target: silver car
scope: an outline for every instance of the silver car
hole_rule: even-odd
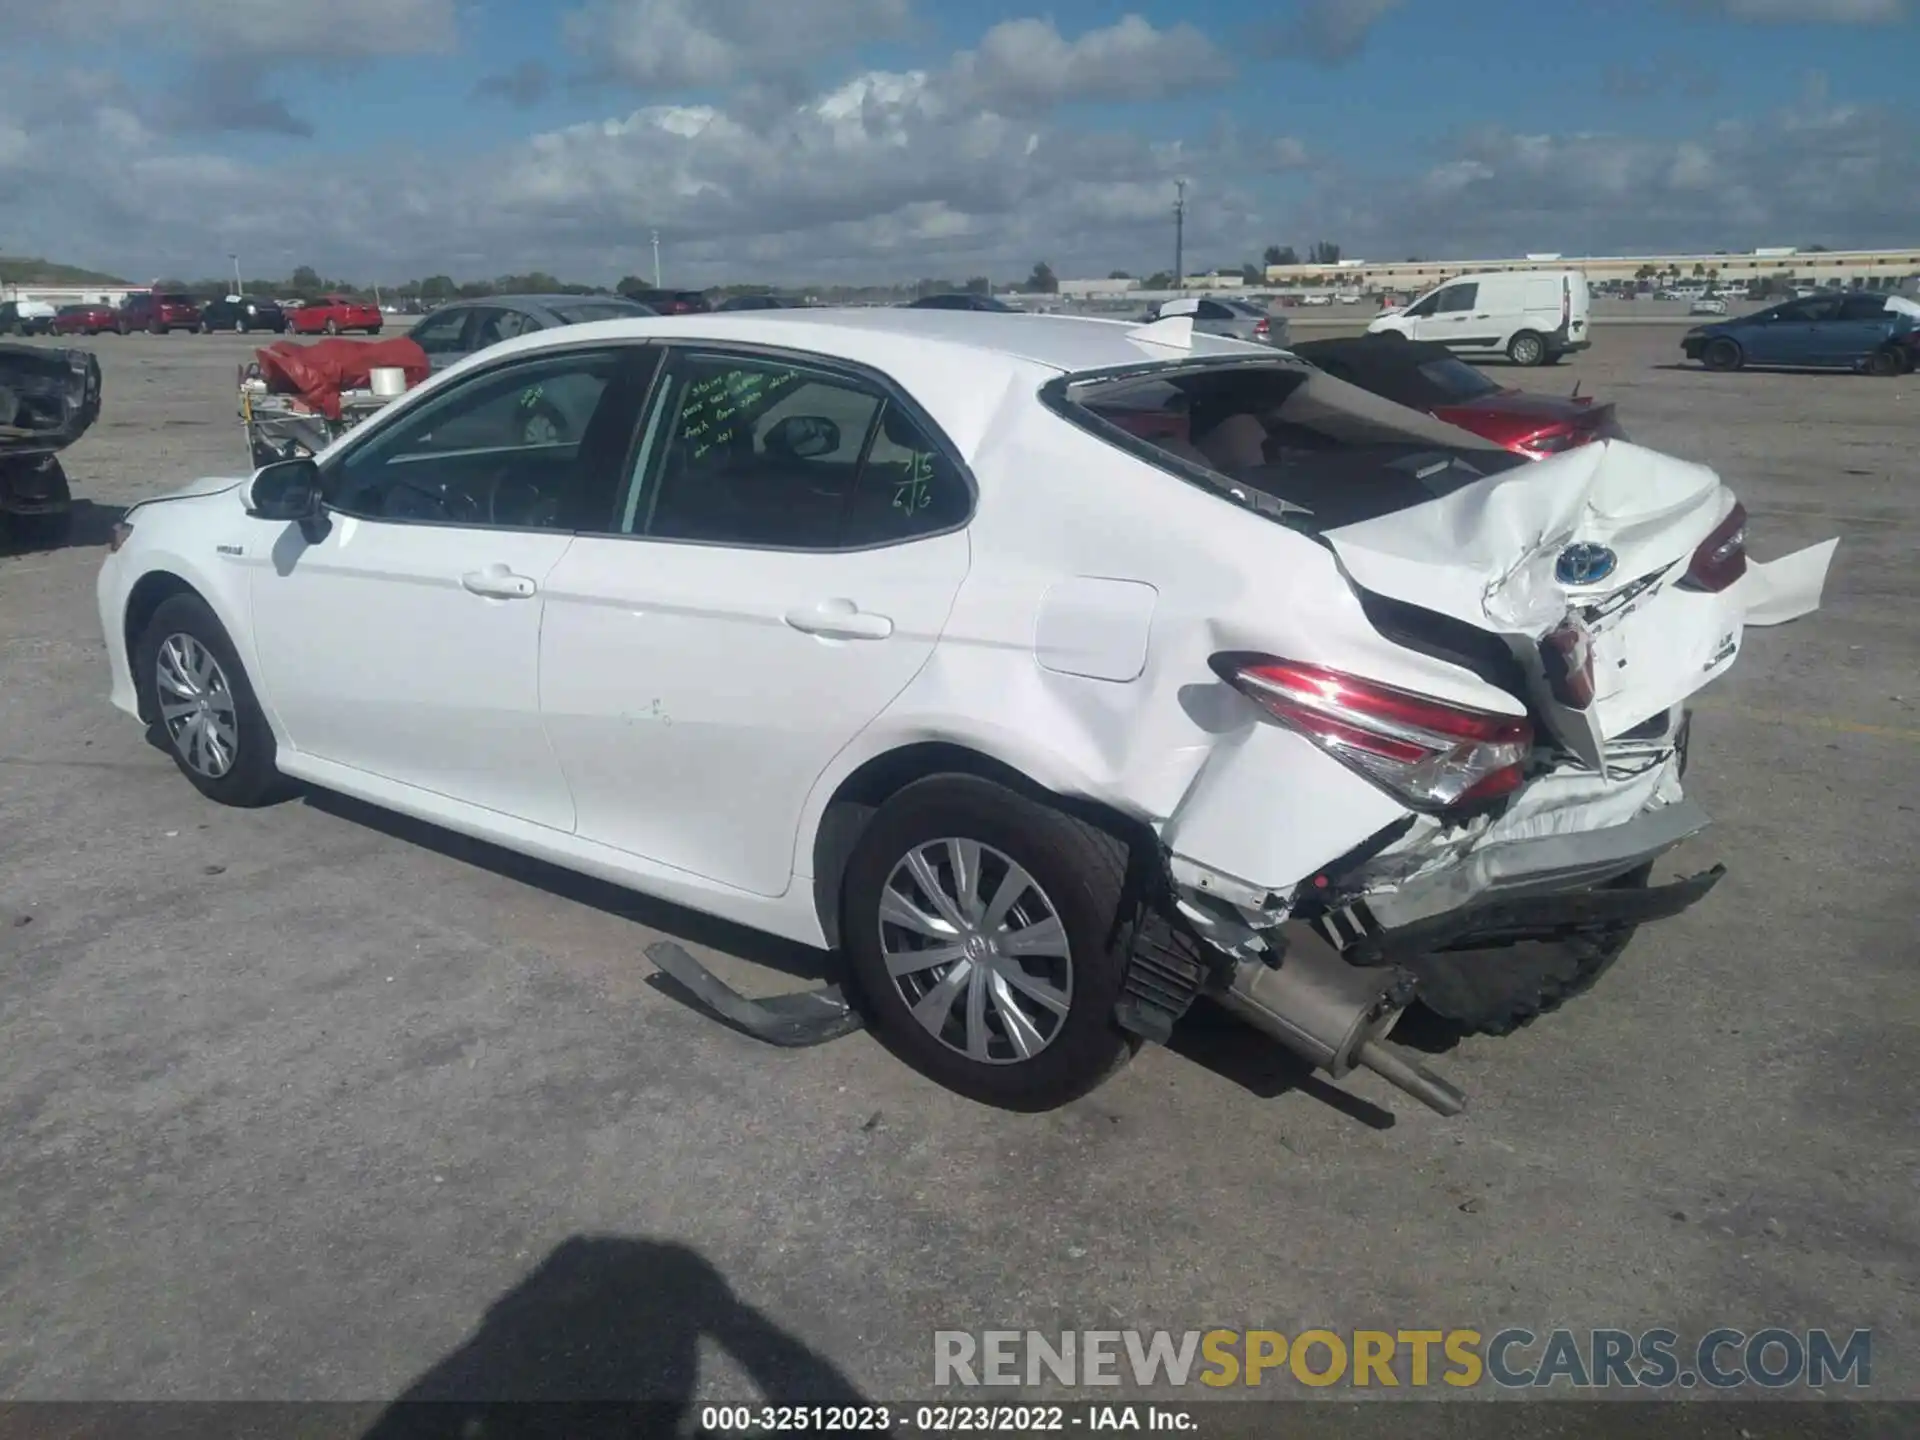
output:
[[[657,315],[655,308],[617,295],[555,295],[493,296],[441,306],[419,321],[409,335],[425,352],[436,373],[478,351],[520,335],[574,324]],[[435,436],[440,444],[577,445],[596,404],[604,380],[575,375],[518,396],[513,407],[485,409],[479,430]],[[511,433],[505,442],[497,432],[503,423]]]
[[[656,315],[656,309],[618,295],[579,295],[559,294],[493,296],[443,305],[420,320],[409,333],[425,352],[434,371],[441,370],[477,351],[517,336],[564,325]]]
[[[1150,307],[1147,318],[1154,321],[1189,314],[1193,319],[1193,328],[1199,332],[1285,348],[1289,337],[1289,323],[1285,317],[1272,314],[1263,306],[1245,300],[1204,297],[1182,297]]]

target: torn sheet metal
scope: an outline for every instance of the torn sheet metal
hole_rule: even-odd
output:
[[[1745,575],[1731,590],[1744,610],[1745,625],[1762,627],[1783,624],[1819,609],[1829,569],[1839,541],[1836,537],[1762,565],[1749,561]]]
[[[1726,492],[1715,471],[1625,442],[1610,439],[1488,478],[1421,506],[1327,532],[1326,536],[1348,573],[1365,588],[1495,631],[1538,637],[1566,616],[1572,592],[1554,576],[1559,556],[1575,540],[1605,545],[1616,557],[1606,579],[1639,578],[1686,558],[1724,514]]]

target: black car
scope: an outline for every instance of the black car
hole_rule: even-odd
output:
[[[674,315],[711,312],[714,308],[702,292],[689,290],[676,291],[663,289],[621,291],[625,298],[645,306],[658,315]]]
[[[290,325],[285,312],[276,300],[265,296],[229,296],[207,302],[201,308],[201,333],[225,330],[246,333],[257,330],[268,330],[284,334]]]
[[[755,294],[730,297],[716,307],[719,312],[726,312],[794,308],[805,308],[805,302],[769,294]]]
[[[903,308],[979,311],[1006,313],[1022,313],[1016,308],[987,295],[964,293],[923,296],[907,303]]]

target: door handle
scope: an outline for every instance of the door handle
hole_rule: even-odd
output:
[[[537,592],[537,584],[532,578],[514,573],[503,564],[494,564],[477,571],[468,572],[461,577],[462,586],[472,593],[490,598],[509,599],[530,598]]]
[[[852,600],[837,598],[823,601],[813,606],[793,609],[786,613],[784,622],[794,629],[821,637],[841,639],[886,639],[893,633],[893,623],[889,617],[862,611]]]

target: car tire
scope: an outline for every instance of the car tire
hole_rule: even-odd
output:
[[[1905,356],[1899,348],[1889,345],[1872,352],[1867,359],[1865,368],[1870,375],[1881,378],[1897,377],[1904,373],[1906,368]]]
[[[324,324],[324,333],[329,336],[335,336],[339,335],[340,331],[339,325],[335,319],[329,318]]]
[[[276,742],[228,634],[206,602],[198,594],[182,593],[163,600],[132,649],[132,663],[144,713],[149,716],[157,738],[186,777],[206,798],[234,807],[256,807],[279,798],[286,786],[275,765]],[[195,714],[171,720],[161,711],[163,662],[169,675],[182,676],[198,693],[190,696],[177,680],[167,693],[181,700],[206,699],[209,703],[205,711],[217,725],[224,716],[224,743],[212,750],[188,733],[195,729]]]
[[[1506,351],[1508,358],[1513,364],[1525,367],[1536,367],[1545,364],[1549,352],[1543,337],[1533,331],[1520,331],[1512,337]]]
[[[124,337],[130,334],[129,328],[124,320],[117,322],[114,328],[117,335]]]
[[[1417,1041],[1443,1036],[1448,1040],[1470,1035],[1505,1036],[1558,1009],[1565,1002],[1591,989],[1627,949],[1639,927],[1619,924],[1597,932],[1550,941],[1523,941],[1504,946],[1433,953],[1405,962],[1417,980],[1416,1004],[1402,1023]],[[1610,883],[1613,888],[1645,888],[1652,869],[1649,863]]]
[[[236,317],[234,329],[237,335],[245,335],[249,333],[251,327],[249,322],[244,316]]]
[[[1141,1043],[1113,1021],[1133,929],[1128,892],[1129,847],[1108,832],[992,781],[962,774],[921,779],[898,792],[872,816],[849,862],[842,889],[841,936],[856,988],[882,1042],[907,1063],[955,1092],[989,1105],[1020,1111],[1050,1110],[1092,1090],[1125,1064]],[[978,925],[953,945],[975,953],[915,969],[900,969],[912,950],[946,946],[924,926],[911,928],[883,917],[943,909]],[[952,863],[956,852],[977,866],[972,904],[960,897]],[[1027,933],[1032,951],[1024,957],[993,952],[1009,933]],[[919,876],[943,888],[937,906]],[[1010,922],[996,927],[989,908],[996,903]]]
[[[1715,371],[1732,371],[1740,369],[1744,362],[1744,355],[1738,343],[1726,337],[1715,337],[1702,350],[1702,363],[1707,369]]]

